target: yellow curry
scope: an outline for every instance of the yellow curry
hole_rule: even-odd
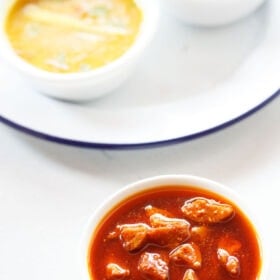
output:
[[[13,47],[19,56],[33,65],[51,72],[66,73],[86,71],[103,66],[115,60],[124,54],[131,46],[135,40],[139,31],[142,19],[142,13],[133,0],[17,0],[9,12],[6,22],[6,32]]]

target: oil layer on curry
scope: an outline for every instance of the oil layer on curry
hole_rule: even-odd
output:
[[[261,258],[258,240],[253,227],[244,214],[232,203],[212,193],[195,189],[171,186],[159,191],[146,191],[125,201],[113,209],[101,223],[93,236],[89,250],[88,264],[90,276],[94,280],[104,279],[109,280],[125,279],[136,280],[144,279],[155,280],[253,280],[258,279],[261,265]]]
[[[142,15],[141,11],[133,0],[17,0],[11,8],[6,19],[5,28],[8,38],[17,54],[26,61],[38,67],[51,72],[64,73],[68,73],[86,71],[106,65],[120,57],[132,46],[139,32],[142,20]]]

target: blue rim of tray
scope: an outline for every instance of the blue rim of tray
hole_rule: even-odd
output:
[[[252,115],[280,96],[280,89],[255,107],[247,111],[235,118],[213,127],[199,132],[187,135],[180,137],[157,141],[146,142],[140,143],[117,143],[119,144],[111,143],[107,143],[91,142],[68,139],[51,135],[28,128],[17,123],[1,115],[0,116],[0,121],[5,124],[20,131],[38,138],[60,144],[77,147],[84,148],[107,149],[115,150],[122,149],[130,149],[149,148],[162,146],[170,144],[175,144],[200,138],[219,131],[239,122]]]

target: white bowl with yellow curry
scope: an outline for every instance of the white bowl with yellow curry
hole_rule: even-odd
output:
[[[156,29],[158,13],[158,6],[155,0],[24,0],[7,0],[0,3],[1,29],[0,36],[1,56],[6,60],[26,78],[30,85],[38,91],[50,96],[66,100],[79,101],[94,98],[110,92],[122,84],[128,77],[135,63],[150,41]]]

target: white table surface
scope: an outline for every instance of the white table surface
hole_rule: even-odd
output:
[[[279,241],[280,231],[278,214],[280,210],[279,188],[280,183],[280,99],[280,97],[252,116],[235,125],[211,135],[189,142],[154,149],[114,151],[83,149],[60,145],[31,137],[0,123],[0,136],[1,140],[0,153],[1,162],[0,167],[0,280],[50,280],[75,280],[80,279],[78,257],[80,240],[87,220],[98,205],[110,194],[127,184],[139,179],[155,175],[176,173],[197,175],[209,178],[230,186],[246,200],[250,208],[255,211],[264,224],[270,245],[270,279],[274,280],[279,279],[280,247]]]

